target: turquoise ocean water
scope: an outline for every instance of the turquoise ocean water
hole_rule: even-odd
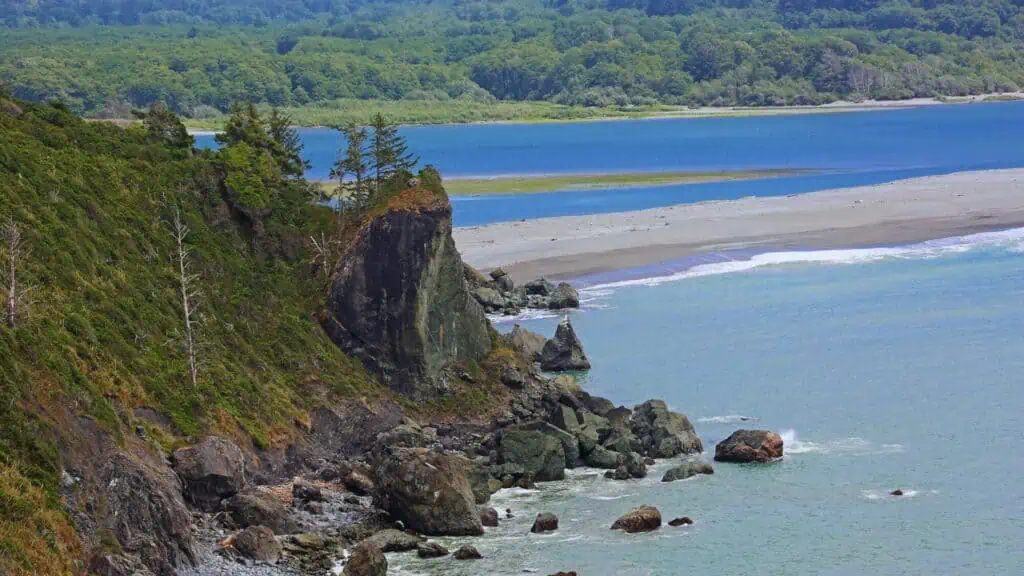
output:
[[[655,279],[626,274],[583,289],[584,307],[572,317],[594,366],[583,382],[587,390],[628,406],[654,397],[689,415],[711,456],[714,444],[740,426],[780,430],[786,442],[784,461],[762,466],[716,464],[716,474],[664,485],[658,480],[672,462],[659,463],[645,481],[607,481],[595,471],[575,470],[568,481],[541,485],[540,491],[501,491],[492,504],[517,515],[478,539],[440,539],[447,544],[474,543],[486,558],[480,561],[421,560],[412,555],[389,555],[393,574],[546,574],[571,569],[587,576],[622,574],[908,575],[1017,574],[1024,572],[1024,415],[1024,229],[887,249],[778,253],[701,265]],[[617,516],[640,504],[657,505],[666,518],[689,515],[697,524],[632,536],[608,530]],[[541,536],[528,534],[533,517],[546,510],[562,518],[559,532]],[[541,317],[520,321],[531,329],[550,334],[559,318]],[[908,492],[902,499],[887,496],[896,487]]]

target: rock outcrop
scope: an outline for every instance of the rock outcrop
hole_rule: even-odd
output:
[[[511,332],[504,337],[512,348],[521,352],[527,358],[532,361],[540,361],[540,355],[546,343],[546,337],[526,329],[516,323]]]
[[[396,391],[410,395],[431,396],[443,387],[442,372],[453,363],[480,361],[491,349],[489,326],[483,308],[470,294],[465,278],[463,265],[451,234],[451,205],[445,197],[422,190],[410,189],[395,200],[388,209],[363,227],[332,277],[326,313],[321,323],[333,341],[346,352],[360,359],[367,368]]]
[[[366,539],[365,542],[371,544],[386,553],[391,552],[402,552],[414,550],[425,540],[422,537],[399,530],[393,529],[385,529]]]
[[[546,342],[541,352],[539,361],[542,370],[554,372],[565,371],[589,370],[591,365],[584,352],[580,341],[567,317],[558,325],[554,337]]]
[[[705,474],[709,475],[714,473],[713,467],[709,464],[705,462],[687,462],[679,466],[673,468],[666,471],[662,478],[661,482],[670,482],[689,478],[699,474]]]
[[[455,536],[480,535],[483,531],[468,476],[473,463],[464,457],[434,452],[422,448],[393,450],[378,466],[376,472],[377,493],[382,508],[391,514],[392,518],[403,521],[407,527],[423,534],[436,536],[449,535]]]
[[[783,441],[780,435],[774,432],[759,430],[738,430],[717,445],[714,460],[724,462],[758,462],[762,463],[783,457]]]
[[[182,486],[177,476],[167,466],[157,467],[124,453],[115,453],[99,471],[101,484],[105,489],[106,512],[99,519],[101,526],[116,538],[126,553],[136,555],[156,576],[173,576],[177,568],[192,565],[196,559],[190,516],[182,497]]]
[[[657,508],[645,505],[632,510],[615,521],[611,528],[613,530],[623,530],[628,533],[633,533],[646,532],[655,530],[661,526],[662,520],[661,515]]]
[[[644,454],[657,458],[671,458],[681,454],[689,454],[703,452],[703,446],[693,427],[685,415],[670,411],[663,400],[649,400],[635,408],[632,417],[632,432],[640,440]]]
[[[453,557],[458,560],[470,560],[481,559],[482,556],[475,546],[467,545],[463,545],[454,552]]]
[[[576,445],[575,438],[548,424],[540,422],[510,427],[502,432],[497,453],[499,465],[503,465],[503,472],[515,476],[530,473],[536,481],[545,481],[560,480],[564,478],[567,459],[566,454],[566,444]]]
[[[436,558],[446,556],[450,553],[449,550],[437,543],[433,542],[425,542],[417,545],[417,555],[421,558]]]
[[[565,281],[556,285],[542,278],[531,281],[517,288],[510,277],[500,268],[491,272],[490,277],[484,275],[466,264],[466,270],[464,274],[473,296],[489,313],[501,313],[507,315],[515,315],[525,308],[559,310],[579,307],[580,303],[578,291]]]
[[[88,568],[88,574],[95,576],[155,576],[137,556],[124,554],[112,554],[94,557],[90,562]]]
[[[230,441],[217,437],[208,437],[197,445],[176,450],[172,455],[173,467],[183,482],[186,499],[200,510],[213,511],[219,507],[221,500],[232,496],[241,490],[245,483],[244,457],[240,449]]]

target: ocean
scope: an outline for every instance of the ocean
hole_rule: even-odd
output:
[[[632,120],[539,124],[494,124],[409,127],[401,130],[413,151],[448,177],[656,171],[782,169],[812,170],[810,174],[749,181],[593,190],[583,192],[453,198],[455,225],[464,226],[543,217],[627,211],[698,201],[784,195],[834,188],[875,184],[898,179],[963,171],[1024,166],[1024,150],[1019,141],[1024,127],[1024,102],[940,106],[864,112],[732,118]],[[306,177],[325,180],[342,141],[336,132],[326,129],[304,129],[299,131],[311,166]],[[214,146],[213,136],[199,136],[199,146]]]
[[[770,253],[692,266],[652,278],[625,273],[582,288],[583,308],[571,316],[594,367],[582,380],[586,390],[627,406],[658,397],[691,418],[710,458],[715,444],[740,426],[777,430],[784,436],[786,456],[781,462],[760,466],[715,464],[715,474],[663,485],[659,477],[673,462],[660,462],[643,481],[607,481],[595,470],[574,470],[567,481],[545,484],[537,491],[510,490],[497,493],[491,505],[516,515],[478,539],[441,538],[444,545],[474,544],[486,559],[474,562],[417,559],[414,554],[390,554],[391,573],[460,575],[576,572],[588,576],[630,574],[667,576],[694,573],[800,575],[903,575],[1016,574],[1024,567],[1024,460],[1016,449],[1024,439],[1024,229],[891,248]],[[696,520],[694,525],[632,536],[608,529],[618,516],[643,503],[658,506],[665,520],[684,515]],[[561,519],[559,531],[541,536],[528,533],[535,514],[552,511]],[[520,320],[527,328],[552,334],[557,316]],[[887,495],[899,487],[904,497]]]

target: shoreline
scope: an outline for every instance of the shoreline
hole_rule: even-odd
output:
[[[468,121],[400,122],[400,127],[491,125],[517,125],[589,122],[608,122],[634,120],[661,120],[684,119],[752,117],[881,111],[934,106],[977,103],[992,103],[1024,100],[1024,92],[1014,93],[994,93],[960,97],[944,97],[916,98],[904,100],[872,100],[856,102],[842,100],[820,105],[804,105],[751,107],[739,106],[690,108],[682,106],[677,107],[665,106],[658,110],[617,110],[613,113],[561,118],[551,118],[539,115],[535,118],[518,118]],[[185,124],[189,134],[195,136],[208,136],[217,134],[219,130],[202,127],[192,127],[186,118]],[[294,127],[305,129],[329,129],[332,127],[318,124],[304,125],[300,123]]]
[[[694,203],[632,212],[548,218],[454,229],[455,242],[467,262],[480,269],[504,268],[517,282],[542,276],[555,280],[575,279],[612,272],[661,265],[704,254],[746,250],[759,252],[869,248],[904,245],[1024,226],[1024,169],[956,173],[897,181],[881,185],[823,191],[788,196]]]

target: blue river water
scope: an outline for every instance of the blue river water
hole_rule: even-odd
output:
[[[417,559],[414,554],[390,554],[391,573],[451,575],[539,573],[574,570],[585,576],[715,574],[801,576],[1019,574],[1024,566],[1024,458],[1016,451],[1024,438],[1024,229],[892,248],[763,254],[739,262],[706,264],[664,277],[614,279],[582,289],[583,308],[571,317],[594,367],[581,380],[587,390],[628,406],[656,397],[689,416],[708,451],[701,457],[709,461],[715,444],[740,426],[778,430],[785,440],[785,459],[765,466],[715,464],[715,475],[666,484],[659,480],[672,461],[659,462],[645,480],[607,481],[595,470],[574,470],[567,481],[542,484],[539,490],[503,490],[491,504],[516,515],[478,539],[439,539],[450,547],[472,542],[485,558],[474,563]],[[697,522],[689,528],[664,527],[650,534],[630,535],[608,530],[616,517],[643,503],[658,506],[665,520],[686,514]],[[560,516],[559,531],[543,536],[529,534],[530,523],[539,511]],[[554,332],[557,316],[519,321],[544,335]],[[888,495],[899,487],[904,497]]]
[[[752,181],[613,189],[566,193],[560,192],[522,196],[508,195],[454,198],[455,224],[461,226],[552,216],[625,211],[707,200],[792,194],[839,187],[873,184],[903,178],[971,170],[1024,166],[1024,147],[1019,144],[1024,127],[1024,103],[990,103],[868,112],[732,118],[649,120],[538,124],[494,124],[410,127],[401,130],[423,161],[437,166],[446,177],[688,170],[793,169],[816,171],[812,174]],[[336,132],[326,129],[304,129],[300,132],[311,167],[308,178],[325,179],[342,141]],[[213,136],[197,137],[199,146],[213,146]]]

